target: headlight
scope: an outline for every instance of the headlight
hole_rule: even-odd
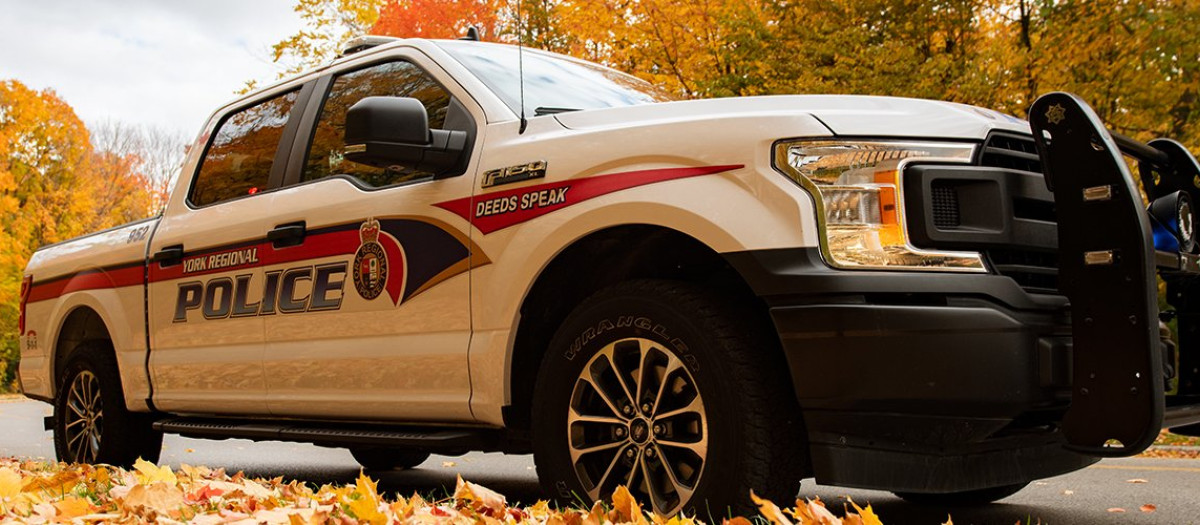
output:
[[[935,252],[917,249],[908,242],[905,228],[901,176],[908,162],[970,163],[975,145],[963,143],[942,143],[875,141],[800,140],[777,144],[775,155],[776,167],[814,195],[821,232],[822,252],[828,263],[834,267],[850,269],[891,269],[986,272],[980,254],[965,252]]]

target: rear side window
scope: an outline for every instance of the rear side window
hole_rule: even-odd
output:
[[[381,187],[434,177],[432,173],[414,170],[401,166],[378,168],[345,160],[343,156],[345,119],[348,108],[363,98],[373,96],[412,97],[422,101],[428,113],[430,129],[443,129],[450,103],[451,96],[437,81],[418,67],[408,62],[398,61],[380,64],[334,77],[329,93],[323,104],[319,119],[313,134],[301,181],[310,181],[334,175],[349,175],[372,187]]]
[[[191,192],[190,201],[193,205],[204,206],[255,193],[268,187],[269,175],[284,128],[298,95],[298,91],[291,91],[227,116],[219,126],[207,150]]]

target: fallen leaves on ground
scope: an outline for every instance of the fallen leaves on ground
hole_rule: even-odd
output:
[[[203,525],[233,523],[259,523],[297,525],[326,523],[383,525],[392,523],[474,525],[704,525],[700,520],[684,516],[662,517],[642,506],[625,487],[618,487],[610,505],[596,503],[591,508],[558,509],[543,500],[530,507],[511,507],[504,496],[485,487],[458,479],[455,491],[450,498],[430,501],[419,496],[391,498],[380,494],[376,482],[362,473],[353,485],[311,487],[296,481],[249,479],[240,473],[230,476],[222,470],[183,465],[177,470],[140,460],[129,470],[105,466],[58,464],[0,458],[0,524],[19,523],[35,524],[116,522],[125,523],[193,523]],[[871,507],[848,501],[840,517],[819,499],[796,501],[793,508],[785,509],[752,495],[765,519],[774,525],[883,525]],[[739,517],[723,520],[722,525],[749,525],[763,521]],[[1141,511],[1152,512],[1154,506],[1146,505]]]

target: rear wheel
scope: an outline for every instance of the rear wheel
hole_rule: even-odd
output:
[[[366,469],[380,471],[406,469],[414,468],[428,459],[431,455],[425,452],[385,448],[350,448],[350,452],[356,461]]]
[[[162,433],[151,429],[152,419],[146,415],[129,412],[126,407],[119,374],[110,342],[85,342],[74,354],[66,366],[55,398],[55,423],[53,431],[56,453],[60,461],[71,463],[107,464],[126,467],[131,465],[139,458],[154,462],[158,461],[162,446]]]
[[[895,495],[911,503],[924,506],[979,506],[995,502],[1013,495],[1026,487],[1029,483],[1019,483],[1011,485],[968,491],[948,493],[920,493],[894,492]]]
[[[753,511],[749,491],[786,503],[794,499],[802,473],[805,445],[792,392],[765,324],[745,314],[750,309],[688,283],[646,280],[623,283],[594,295],[573,311],[556,334],[540,369],[533,407],[534,454],[543,489],[567,502],[606,500],[619,485],[626,485],[639,501],[664,516],[689,511],[719,517]]]

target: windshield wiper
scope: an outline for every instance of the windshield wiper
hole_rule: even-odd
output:
[[[561,113],[572,112],[582,110],[579,108],[573,108],[551,107],[537,107],[535,110],[535,116],[541,116]]]

